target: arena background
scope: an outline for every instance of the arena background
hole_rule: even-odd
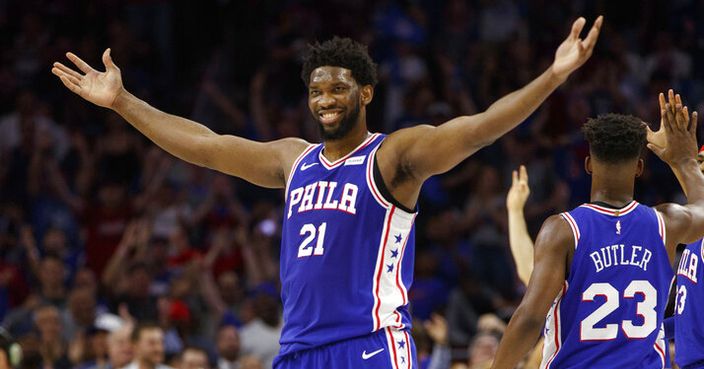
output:
[[[658,127],[657,93],[672,87],[682,93],[688,106],[704,112],[704,49],[704,0],[642,1],[525,1],[451,0],[381,1],[129,0],[68,1],[0,0],[0,321],[26,348],[26,368],[85,369],[102,363],[113,342],[105,339],[121,320],[156,321],[165,329],[166,362],[187,369],[180,355],[187,346],[205,347],[213,367],[228,369],[219,358],[241,352],[238,360],[243,368],[267,368],[276,350],[280,323],[278,289],[278,257],[282,192],[259,189],[242,181],[184,163],[159,150],[113,112],[97,108],[68,92],[50,72],[52,61],[66,61],[64,53],[70,50],[101,70],[100,55],[109,46],[128,90],[162,110],[191,118],[215,130],[263,141],[294,135],[319,142],[305,102],[306,91],[300,77],[300,57],[307,43],[340,34],[366,43],[379,66],[380,80],[367,117],[372,131],[387,132],[420,123],[438,124],[454,116],[479,112],[505,94],[526,84],[548,66],[574,18],[585,15],[589,26],[599,13],[605,15],[604,27],[592,58],[523,125],[448,173],[428,180],[420,195],[415,280],[410,296],[420,360],[426,368],[434,344],[442,343],[442,321],[435,320],[429,336],[422,325],[435,312],[445,316],[454,365],[472,365],[472,355],[491,355],[493,343],[467,351],[477,332],[479,317],[490,313],[507,320],[523,294],[508,248],[505,197],[512,170],[525,163],[530,175],[531,195],[525,211],[532,236],[547,216],[588,200],[589,179],[582,167],[587,150],[579,129],[586,119],[606,112],[631,113]],[[636,198],[647,205],[684,198],[669,168],[648,153],[645,172],[636,185]],[[482,324],[500,332],[500,323],[485,316]]]

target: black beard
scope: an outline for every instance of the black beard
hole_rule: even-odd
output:
[[[349,114],[344,117],[343,118],[336,129],[332,131],[326,131],[323,124],[319,122],[319,129],[321,137],[325,140],[338,140],[342,138],[347,135],[355,125],[358,119],[360,112],[360,105],[357,101],[354,107]]]

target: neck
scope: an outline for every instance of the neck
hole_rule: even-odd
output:
[[[592,175],[592,181],[590,201],[594,202],[597,201],[603,202],[613,206],[620,207],[624,206],[633,201],[634,183],[633,175],[614,176],[608,173],[619,173],[616,171],[609,171],[605,173],[598,173],[595,171]]]
[[[330,161],[334,161],[345,156],[362,143],[368,136],[367,128],[362,114],[360,112],[360,118],[361,122],[358,122],[352,130],[344,137],[334,140],[328,140],[324,141],[324,146],[323,155]]]
[[[154,365],[150,362],[146,360],[138,360],[138,369],[153,369],[157,366],[155,365]]]

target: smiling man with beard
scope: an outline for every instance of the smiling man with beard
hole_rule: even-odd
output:
[[[586,62],[594,49],[602,21],[599,16],[584,40],[579,37],[587,21],[581,17],[573,23],[570,34],[556,51],[553,64],[541,75],[523,88],[504,97],[479,114],[455,118],[439,126],[420,125],[388,134],[370,133],[367,128],[366,109],[373,99],[377,68],[363,45],[349,39],[337,38],[311,46],[304,62],[302,77],[308,89],[308,105],[313,116],[319,122],[323,143],[313,144],[298,138],[287,138],[263,143],[229,135],[218,135],[201,124],[159,111],[126,91],[122,83],[120,70],[112,61],[109,48],[101,57],[107,71],[99,73],[71,52],[66,55],[81,72],[56,62],[52,70],[67,88],[90,102],[113,110],[159,146],[183,160],[239,177],[259,186],[285,189],[286,202],[283,222],[280,273],[282,286],[283,318],[280,353],[274,364],[274,368],[385,368],[404,369],[417,367],[414,344],[410,337],[411,319],[408,309],[408,290],[412,284],[416,203],[422,184],[430,176],[446,172],[480,149],[490,144],[524,120],[574,71]]]

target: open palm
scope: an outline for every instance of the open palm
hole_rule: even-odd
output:
[[[565,79],[575,70],[585,63],[591,55],[596,44],[603,20],[603,16],[599,16],[594,23],[586,38],[583,41],[579,36],[587,21],[582,17],[578,18],[573,24],[569,35],[558,48],[555,54],[554,62],[552,67],[555,74],[564,79]]]
[[[111,108],[116,98],[123,89],[120,70],[113,62],[110,55],[110,49],[106,49],[102,56],[102,60],[106,68],[106,72],[101,72],[94,69],[73,53],[66,53],[67,57],[83,74],[80,73],[58,62],[53,63],[52,73],[60,78],[63,84],[70,90],[86,100],[103,107]]]

